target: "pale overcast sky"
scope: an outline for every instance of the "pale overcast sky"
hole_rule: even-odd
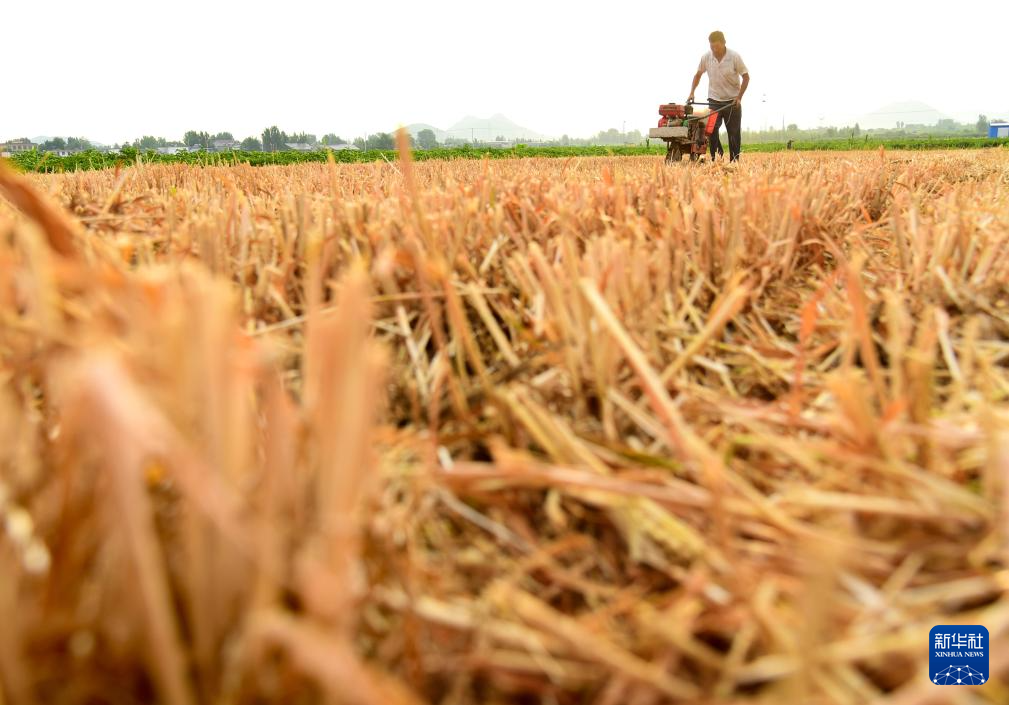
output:
[[[982,4],[963,6],[848,0],[823,6],[814,3],[627,1],[606,3],[529,1],[333,2],[234,0],[123,1],[13,0],[0,14],[4,61],[0,139],[73,134],[112,144],[147,134],[180,139],[185,130],[231,131],[239,140],[275,123],[285,131],[334,132],[346,138],[418,121],[445,128],[467,115],[486,117],[500,112],[524,127],[551,135],[585,136],[609,127],[645,130],[655,124],[658,103],[684,100],[710,31],[720,29],[749,66],[752,81],[744,102],[744,126],[759,128],[766,123],[841,124],[893,102],[920,100],[957,119],[976,119],[978,112],[1009,119],[1009,83],[1005,34],[1009,24],[1002,7]],[[697,95],[706,96],[706,78]]]

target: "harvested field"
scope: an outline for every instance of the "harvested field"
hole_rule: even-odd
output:
[[[801,703],[1005,703],[1009,694],[1009,149],[974,152],[747,155],[739,166],[664,167],[656,157],[214,167],[148,165],[117,171],[22,176],[0,173],[0,370],[0,703],[267,703]],[[991,632],[991,682],[961,690],[934,687],[927,672],[931,626],[982,624]]]

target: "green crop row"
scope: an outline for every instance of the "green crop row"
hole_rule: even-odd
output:
[[[124,148],[119,154],[89,151],[62,157],[32,151],[15,154],[11,160],[21,171],[47,173],[82,171],[134,165],[139,159],[146,163],[182,163],[203,166],[216,165],[249,164],[253,166],[280,165],[326,161],[329,157],[329,151],[301,152],[253,152],[239,151],[224,153],[199,152],[164,155],[152,151],[143,153],[131,148]],[[521,145],[506,149],[486,149],[467,146],[414,151],[415,160],[439,159],[443,160],[492,158],[608,156],[635,156],[664,154],[665,146],[654,141],[649,146],[583,146],[529,147]],[[1009,139],[969,138],[867,140],[846,140],[794,142],[791,149],[801,151],[875,150],[883,147],[891,150],[944,149],[965,149],[1009,146]],[[330,152],[337,163],[356,163],[398,159],[395,150],[343,151]],[[787,149],[786,143],[743,144],[744,152],[777,152]]]
[[[877,150],[881,147],[890,150],[970,149],[1009,146],[1009,138],[994,139],[983,137],[946,137],[942,138],[905,138],[874,140],[870,138],[811,141],[794,141],[791,149],[801,151],[832,151]],[[788,149],[785,142],[774,142],[743,145],[743,151],[758,152],[774,152]]]
[[[141,153],[132,148],[125,148],[119,153],[83,152],[64,157],[32,151],[15,154],[11,160],[22,171],[49,173],[111,168],[132,165],[139,159],[145,163],[160,164],[180,163],[204,166],[217,165],[248,164],[255,166],[324,162],[328,159],[329,151],[299,152],[259,152],[237,151],[222,153],[195,152],[166,155],[151,151]],[[416,160],[439,159],[443,160],[462,159],[534,157],[615,156],[632,156],[664,153],[664,145],[647,146],[583,147],[526,147],[521,145],[508,149],[483,149],[464,146],[415,151],[413,155]],[[337,163],[359,163],[385,160],[394,161],[398,158],[396,150],[344,150],[330,152]]]

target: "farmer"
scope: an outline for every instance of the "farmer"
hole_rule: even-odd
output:
[[[710,51],[702,57],[691,86],[688,103],[694,101],[694,93],[704,72],[708,74],[708,101],[712,111],[718,111],[718,117],[709,145],[711,158],[714,159],[716,151],[720,155],[724,154],[718,134],[721,124],[725,123],[728,134],[730,161],[739,160],[741,141],[740,129],[741,121],[741,100],[748,86],[749,80],[748,70],[739,54],[726,47],[724,34],[720,31],[714,31],[709,36]]]

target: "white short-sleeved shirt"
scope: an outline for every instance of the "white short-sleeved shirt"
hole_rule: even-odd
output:
[[[740,87],[740,75],[747,74],[748,70],[739,54],[731,49],[726,48],[726,52],[721,61],[717,60],[711,51],[707,52],[702,57],[698,69],[698,73],[707,73],[709,85],[708,94],[709,100],[724,101],[731,101],[738,95]]]

